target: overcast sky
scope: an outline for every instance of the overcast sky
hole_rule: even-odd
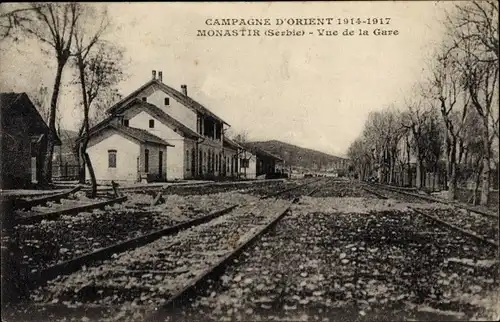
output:
[[[264,140],[275,139],[341,156],[345,155],[349,144],[359,135],[369,111],[381,109],[392,103],[402,102],[405,96],[411,95],[411,87],[423,77],[423,70],[430,53],[443,36],[441,24],[445,7],[451,5],[426,1],[422,2],[396,2],[232,3],[156,3],[108,4],[116,30],[106,37],[125,46],[128,62],[127,79],[120,84],[121,93],[126,95],[150,79],[152,70],[162,70],[165,83],[180,90],[180,84],[187,84],[189,95],[203,104],[230,124],[235,132],[246,131],[252,140]],[[258,29],[295,29],[316,32],[317,28],[337,29],[341,32],[346,28],[357,30],[361,28],[372,30],[374,26],[310,26],[304,27],[274,26],[275,18],[359,17],[363,19],[389,17],[392,23],[384,28],[399,30],[399,36],[353,36],[321,37],[313,34],[299,37],[197,37],[197,29],[218,28],[204,25],[207,18],[271,18],[273,25]],[[47,58],[40,51],[38,43],[30,41],[16,46],[2,44],[0,83],[0,91],[30,92],[41,83],[52,86],[55,73],[52,57]],[[80,115],[74,108],[75,102],[72,91],[66,85],[60,101],[64,128],[75,129]],[[66,84],[70,79],[69,70],[62,79]]]

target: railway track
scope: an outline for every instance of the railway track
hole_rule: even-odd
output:
[[[384,190],[393,192],[410,197],[412,197],[430,202],[436,202],[450,205],[454,207],[472,212],[488,217],[495,218],[499,218],[498,214],[487,210],[472,206],[464,204],[441,199],[426,195],[418,194],[416,189],[412,189],[382,185],[378,184],[377,186]]]
[[[186,194],[193,194],[208,190],[213,193],[221,191],[225,191],[243,188],[243,189],[249,186],[263,186],[277,184],[286,182],[286,179],[266,179],[268,180],[256,181],[252,180],[231,182],[203,182],[192,184],[168,184],[159,186],[143,187],[145,186],[131,187],[120,187],[119,190],[125,193],[139,193],[154,194],[161,192],[171,194],[177,194],[181,193]],[[100,189],[97,193],[108,193],[113,192],[113,188],[109,187],[109,188]],[[91,191],[88,189],[83,189],[86,191]]]
[[[207,197],[201,196],[175,197],[172,205],[167,204],[152,207],[148,202],[138,207],[139,201],[147,201],[149,197],[140,199],[140,195],[129,195],[131,200],[123,206],[108,208],[104,211],[83,212],[70,216],[61,216],[59,220],[49,221],[27,225],[17,225],[14,231],[10,233],[18,243],[16,248],[21,259],[20,265],[24,275],[30,275],[29,281],[41,281],[52,278],[56,274],[65,274],[74,271],[90,260],[99,260],[110,256],[120,250],[125,250],[132,245],[140,246],[161,236],[175,233],[183,229],[208,221],[233,209],[238,203],[256,200],[256,197],[247,197],[238,194],[229,196],[223,194]],[[174,205],[180,202],[186,205],[181,209]],[[226,200],[221,198],[231,198]]]
[[[168,233],[154,241],[149,240],[147,245],[119,254],[108,252],[114,258],[97,263],[91,267],[80,259],[79,268],[85,263],[86,268],[68,276],[61,276],[51,281],[45,286],[32,293],[32,298],[45,313],[37,317],[53,319],[46,315],[59,310],[68,310],[67,306],[76,305],[78,311],[88,316],[99,315],[113,316],[127,308],[149,311],[154,307],[176,303],[202,284],[229,263],[233,257],[281,218],[298,195],[315,193],[321,179],[308,182],[293,189],[286,189],[280,199],[262,199],[257,203],[242,205],[209,221],[189,227],[185,227],[174,236]],[[123,310],[114,311],[117,305]],[[124,286],[124,280],[131,282]],[[133,297],[137,302],[129,301]]]
[[[13,204],[12,206],[14,210],[20,209],[24,210],[28,210],[36,206],[44,205],[50,202],[60,202],[61,199],[66,198],[82,189],[81,185],[71,189],[67,191],[46,196],[30,198],[17,198],[13,200]]]
[[[390,191],[395,198],[399,198],[408,201],[416,200],[420,202],[440,203],[451,207],[448,209],[417,209],[414,207],[410,207],[414,212],[426,217],[428,219],[448,228],[470,237],[481,243],[495,247],[499,246],[498,241],[499,237],[498,216],[492,216],[487,213],[471,211],[469,207],[465,207],[452,203],[437,200],[405,191],[395,189],[391,189],[377,185],[381,189],[377,191],[373,190],[373,187],[368,188],[364,185],[363,189],[375,195],[379,198],[384,199],[388,198],[386,192]]]
[[[438,227],[424,216],[415,216],[412,212],[389,211],[350,213],[340,213],[332,209],[332,213],[322,213],[297,204],[274,230],[263,235],[259,244],[251,247],[237,258],[239,264],[228,268],[218,283],[204,290],[193,300],[177,306],[177,314],[169,321],[243,321],[250,320],[263,321],[274,320],[287,321],[324,319],[350,321],[401,320],[415,319],[420,320],[449,320],[451,316],[443,316],[438,309],[447,310],[451,308],[468,309],[467,304],[459,302],[453,297],[471,291],[467,288],[490,283],[476,276],[477,272],[484,272],[487,281],[494,272],[491,268],[475,268],[471,274],[468,266],[460,267],[459,259],[472,256],[479,263],[486,263],[494,254],[494,247],[479,247],[476,242],[458,232]],[[436,312],[422,312],[431,305]]]

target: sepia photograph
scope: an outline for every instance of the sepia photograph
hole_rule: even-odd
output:
[[[271,321],[496,321],[500,320],[499,183],[499,3],[493,0],[467,1],[412,1],[76,2],[9,2],[0,4],[0,127],[1,299],[2,321],[84,322]]]

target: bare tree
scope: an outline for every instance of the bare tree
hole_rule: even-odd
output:
[[[238,132],[231,135],[231,133],[229,133],[229,134],[233,140],[239,143],[243,143],[248,142],[248,132],[246,131],[240,131],[242,132]]]
[[[117,88],[111,87],[106,87],[101,90],[93,102],[93,105],[90,106],[89,122],[91,127],[96,125],[107,117],[108,118],[107,109],[123,98],[123,95],[119,92]]]
[[[109,25],[108,13],[105,7],[101,11],[94,6],[89,5],[84,8],[82,16],[76,26],[74,34],[74,46],[73,53],[78,75],[78,82],[81,88],[83,112],[83,120],[79,131],[79,135],[84,138],[79,142],[79,154],[88,170],[90,175],[92,188],[92,197],[95,197],[97,190],[97,184],[90,157],[86,151],[89,140],[90,128],[91,108],[95,100],[103,93],[110,89],[120,81],[122,73],[120,64],[122,57],[122,50],[102,40],[102,37]],[[98,23],[94,23],[97,19]]]
[[[372,156],[371,149],[363,139],[364,138],[357,138],[349,147],[347,152],[348,156],[351,161],[353,169],[356,173],[357,177],[361,180],[367,180],[371,173],[373,165],[373,160]]]
[[[33,91],[29,96],[35,106],[45,122],[48,124],[50,116],[50,95],[48,87],[43,84],[41,84],[36,91]],[[56,129],[59,136],[60,132],[62,119],[59,106],[58,106],[56,110]]]
[[[383,181],[383,177],[385,166],[385,148],[386,146],[384,130],[385,124],[382,112],[372,112],[368,115],[368,119],[365,123],[364,130],[362,135],[366,144],[369,148],[371,154],[374,161],[374,166],[377,171],[378,180]]]
[[[24,7],[2,12],[0,16],[0,25],[2,29],[1,35],[4,39],[8,37],[18,40],[23,37],[30,37],[35,39],[45,46],[51,48],[57,62],[57,66],[52,94],[50,104],[50,111],[48,120],[49,132],[47,143],[47,151],[43,168],[43,177],[42,181],[46,183],[51,181],[52,173],[52,158],[55,142],[57,136],[56,121],[57,106],[63,70],[70,57],[74,31],[80,12],[80,5],[76,3],[32,3]]]
[[[364,130],[363,135],[367,144],[371,146],[376,164],[379,180],[387,183],[394,184],[396,162],[397,158],[399,142],[404,132],[404,128],[401,123],[401,116],[399,111],[392,106],[381,111],[373,112],[369,114]]]
[[[498,137],[498,112],[494,103],[498,103],[498,96],[499,70],[498,66],[499,58],[498,35],[498,3],[494,1],[474,1],[458,5],[454,13],[448,15],[448,25],[450,37],[450,51],[454,51],[459,59],[462,76],[462,85],[470,97],[472,106],[476,109],[482,121],[482,128],[481,132],[483,148],[483,167],[482,172],[481,205],[487,205],[490,185],[491,147],[494,137]]]
[[[443,49],[441,54],[439,54],[432,69],[432,76],[430,82],[430,87],[428,93],[431,99],[438,101],[440,112],[445,128],[445,146],[447,165],[448,191],[448,200],[454,200],[456,196],[458,173],[458,164],[460,160],[460,156],[463,152],[463,133],[465,121],[468,114],[467,110],[469,105],[469,101],[468,96],[464,94],[461,85],[461,71],[458,65],[457,57],[451,52]],[[457,155],[457,147],[460,150]]]
[[[424,173],[423,162],[425,157],[425,153],[428,143],[429,138],[426,134],[425,128],[425,124],[432,115],[432,105],[425,103],[420,99],[413,102],[406,102],[407,110],[404,114],[402,120],[402,125],[409,130],[412,136],[412,146],[416,159],[416,180],[415,184],[418,189],[423,188]]]

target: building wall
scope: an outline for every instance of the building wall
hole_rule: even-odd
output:
[[[167,175],[168,180],[188,178],[193,178],[192,165],[192,151],[195,150],[195,167],[194,176],[201,176],[205,177],[220,176],[226,173],[222,168],[224,156],[223,155],[222,142],[223,134],[219,140],[206,137],[204,141],[197,146],[193,140],[186,139],[153,117],[147,112],[138,107],[134,107],[124,112],[124,118],[129,120],[129,126],[144,129],[176,146],[168,148]],[[154,104],[166,113],[197,133],[197,113],[181,104],[165,93],[158,86],[154,85],[147,88],[134,97],[141,99],[146,96],[148,103]],[[150,130],[149,125],[149,119],[155,119],[155,128]],[[169,105],[165,106],[165,98],[169,97]],[[234,169],[235,174],[238,169]]]
[[[1,118],[1,130],[0,135],[2,144],[0,154],[1,173],[0,182],[1,186],[5,188],[23,188],[28,187],[31,183],[31,142],[30,135],[28,130],[29,126],[29,121],[26,116],[18,112],[13,111],[9,111],[8,119],[5,117]],[[44,157],[45,153],[40,156]]]
[[[147,102],[152,104],[160,108],[165,112],[186,126],[195,131],[196,131],[197,114],[192,110],[177,101],[172,97],[163,92],[158,86],[154,85],[147,88],[141,92],[135,97],[142,99],[142,97],[147,97]],[[167,107],[165,104],[165,98],[169,98],[169,104]]]
[[[177,140],[169,140],[168,142],[176,146],[172,147],[168,147],[169,153],[167,160],[167,180],[184,179],[184,162],[185,164],[184,157],[184,139],[179,139]]]
[[[168,147],[167,170],[166,168],[167,180],[184,179],[184,137],[145,111],[135,107],[128,110],[124,113],[124,117],[129,120],[129,126],[145,130],[161,138],[174,145],[174,147]],[[154,119],[154,128],[149,128],[149,120]]]
[[[255,155],[250,156],[248,152],[246,154],[242,155],[246,157],[244,158],[249,158],[249,167],[247,168],[242,167],[242,162],[239,161],[239,167],[240,177],[242,178],[251,179],[255,179],[257,175],[257,159]]]
[[[195,177],[197,172],[197,156],[196,143],[194,140],[188,139],[184,139],[184,178],[186,179],[190,179]],[[193,165],[193,159],[194,161],[194,168]]]
[[[87,151],[91,160],[97,181],[137,181],[137,166],[140,150],[140,143],[127,137],[115,130],[110,129],[105,131],[100,135],[92,137],[88,146]],[[116,163],[116,168],[109,168],[108,157],[108,150],[117,150]],[[90,178],[88,171],[86,171],[86,177],[88,181]]]
[[[199,144],[199,151],[202,151],[202,170],[201,175],[207,177],[220,176],[224,173],[222,170],[223,150],[221,142],[207,138],[203,142]]]
[[[237,157],[238,151],[227,147],[224,148],[225,159],[226,171],[225,173],[227,177],[236,176],[237,176],[237,166],[235,166],[235,162],[233,160]]]
[[[167,148],[161,145],[153,144],[142,143],[140,147],[141,154],[140,155],[139,164],[140,168],[139,169],[141,178],[146,178],[150,181],[165,181],[167,176],[166,171],[168,163]],[[145,152],[146,148],[149,152],[149,157],[148,168],[146,172]],[[160,175],[160,152],[163,152],[162,161],[162,172]]]
[[[276,171],[276,161],[275,159],[264,156],[258,155],[257,158],[257,175],[268,174],[274,174]]]

